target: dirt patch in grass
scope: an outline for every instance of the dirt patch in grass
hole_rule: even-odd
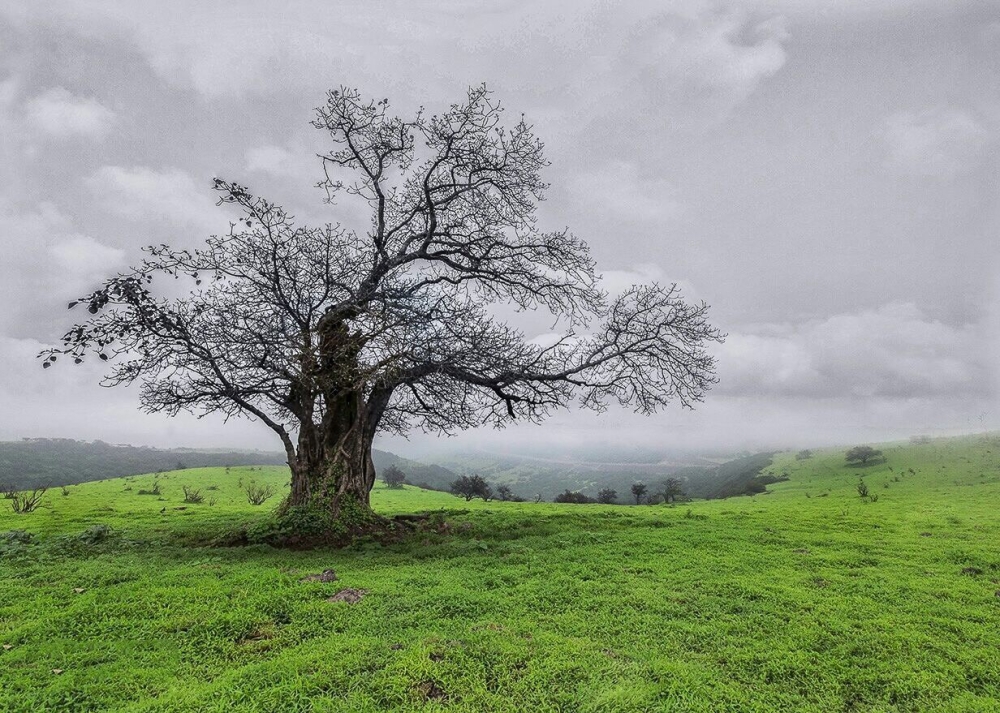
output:
[[[349,604],[354,604],[360,601],[368,592],[368,590],[353,588],[346,588],[339,591],[334,595],[326,600],[329,602],[343,602]]]

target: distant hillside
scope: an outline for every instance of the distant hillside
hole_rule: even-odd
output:
[[[19,489],[65,485],[152,472],[198,467],[238,465],[281,465],[285,463],[284,455],[276,452],[195,450],[191,449],[162,449],[109,444],[101,441],[87,442],[64,439],[26,439],[16,442],[0,442],[0,485],[10,485]]]
[[[448,491],[451,483],[459,477],[455,472],[439,465],[428,465],[407,459],[390,452],[373,449],[372,456],[376,471],[379,475],[392,464],[398,467],[406,476],[406,483],[429,489],[434,490]]]
[[[771,464],[773,453],[745,455],[716,464],[696,455],[671,455],[644,453],[640,456],[619,458],[617,453],[601,453],[594,451],[576,459],[564,454],[546,458],[533,455],[472,452],[439,457],[449,470],[461,474],[480,474],[493,485],[504,484],[523,497],[532,498],[539,494],[543,500],[550,500],[566,490],[583,493],[593,498],[602,488],[616,489],[620,503],[629,502],[631,484],[643,481],[653,493],[669,478],[680,478],[689,497],[710,499],[763,492],[767,483],[775,482],[774,476],[762,476],[761,472]],[[599,461],[600,456],[609,460]]]
[[[443,465],[422,463],[385,451],[373,450],[373,460],[378,474],[393,464],[405,473],[408,483],[429,489],[447,491],[451,483],[462,474],[480,474],[494,485],[506,484],[519,496],[532,499],[537,495],[548,501],[567,489],[595,496],[600,489],[609,487],[618,490],[620,502],[628,502],[631,484],[644,481],[653,491],[668,477],[682,477],[688,495],[699,498],[715,498],[763,491],[760,472],[771,463],[771,453],[739,458],[719,465],[705,466],[703,460],[693,457],[686,462],[596,462],[588,460],[569,461],[565,455],[550,459],[533,456],[468,453],[446,458]],[[285,455],[276,452],[179,449],[161,449],[65,439],[25,439],[17,442],[0,442],[0,485],[11,485],[19,489],[65,485],[132,475],[189,468],[244,465],[285,465]]]
[[[678,472],[688,485],[687,490],[689,496],[709,499],[724,498],[742,495],[753,495],[765,492],[767,485],[787,478],[771,475],[762,475],[762,471],[773,463],[774,452],[766,452],[741,457],[707,469],[692,469]]]

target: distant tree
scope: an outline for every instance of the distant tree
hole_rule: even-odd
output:
[[[478,496],[487,502],[492,496],[492,489],[488,482],[479,475],[467,476],[463,475],[451,483],[450,490],[456,496],[464,497],[466,501],[470,501]]]
[[[347,87],[329,92],[312,123],[332,144],[321,155],[320,183],[331,206],[345,216],[360,208],[368,217],[357,231],[335,216],[319,227],[299,225],[287,211],[237,182],[216,178],[213,186],[220,202],[239,214],[228,233],[209,237],[198,250],[152,245],[141,262],[110,277],[100,288],[71,302],[90,313],[40,356],[46,369],[60,358],[79,364],[91,355],[109,364],[105,386],[139,384],[142,409],[172,415],[184,411],[256,418],[282,441],[291,471],[291,488],[278,514],[291,530],[322,515],[330,532],[368,531],[388,523],[369,508],[375,477],[371,446],[377,433],[404,433],[414,428],[440,432],[515,421],[537,422],[570,403],[600,410],[612,401],[647,415],[675,401],[686,407],[699,403],[715,382],[715,360],[706,347],[724,336],[708,322],[708,305],[684,300],[676,285],[638,284],[610,298],[603,289],[586,244],[565,229],[546,231],[539,225],[537,207],[546,192],[544,146],[524,119],[506,126],[501,106],[483,85],[442,112],[395,116],[384,99],[370,100]],[[493,302],[556,313],[567,328],[552,344],[537,344],[490,313]],[[180,289],[162,290],[159,282],[177,278]]]
[[[641,504],[645,495],[646,495],[648,489],[646,485],[638,481],[631,486],[631,492],[635,500],[636,505]]]
[[[863,445],[854,447],[847,451],[845,458],[848,463],[859,463],[865,466],[869,461],[882,456],[882,452],[866,445]]]
[[[662,494],[664,502],[671,503],[684,496],[684,492],[683,481],[677,478],[669,478],[664,482]]]
[[[798,452],[795,456],[796,460],[803,460],[810,459],[813,455],[812,450],[806,449]]]
[[[597,501],[604,504],[611,504],[616,503],[618,498],[616,490],[609,488],[601,489],[597,496]]]
[[[554,502],[559,503],[584,504],[597,502],[594,499],[580,492],[571,491],[568,489],[554,498]]]
[[[383,480],[389,489],[401,489],[406,479],[405,473],[394,464],[387,467],[383,473]]]
[[[862,479],[857,485],[857,491],[859,495],[862,499],[869,497],[869,490],[867,486]]]
[[[496,489],[496,496],[498,500],[504,501],[508,501],[513,500],[514,496],[510,487],[506,485],[499,485]]]

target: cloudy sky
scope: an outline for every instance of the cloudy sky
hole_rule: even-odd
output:
[[[135,392],[97,388],[97,365],[42,371],[33,356],[71,323],[64,303],[138,257],[141,245],[162,242],[191,246],[229,223],[209,191],[213,175],[240,181],[290,207],[301,220],[343,220],[314,187],[325,137],[307,123],[327,90],[344,84],[390,100],[398,111],[437,110],[462,97],[467,86],[485,81],[514,116],[523,112],[546,143],[551,187],[541,215],[544,225],[570,228],[589,242],[610,290],[633,281],[676,281],[694,298],[706,300],[729,340],[718,350],[720,384],[697,411],[671,410],[657,416],[559,414],[547,426],[462,436],[454,446],[551,441],[661,444],[670,446],[815,444],[1000,428],[1000,6],[987,0],[783,0],[640,2],[384,2],[186,3],[0,0],[0,406],[0,438],[59,436],[161,445],[277,447],[266,429],[253,424],[140,415]],[[386,443],[404,452],[428,447],[418,434],[410,444]],[[526,320],[526,330],[544,333],[545,320]]]

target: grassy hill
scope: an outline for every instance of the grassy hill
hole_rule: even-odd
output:
[[[113,445],[101,441],[87,442],[61,438],[32,438],[19,441],[0,442],[0,486],[12,486],[19,489],[58,486],[142,473],[199,467],[235,465],[280,465],[285,463],[287,457],[277,452],[189,449],[159,449],[141,446]]]
[[[343,551],[281,551],[262,546],[217,548],[193,545],[264,519],[280,493],[262,507],[248,506],[237,483],[251,478],[283,488],[288,474],[280,467],[184,470],[161,475],[159,496],[137,494],[152,489],[153,476],[108,480],[48,492],[43,510],[17,516],[0,500],[0,533],[17,530],[33,534],[0,534],[0,710],[7,711],[576,711],[977,711],[1000,711],[1000,438],[984,437],[882,446],[886,461],[862,468],[845,465],[842,450],[818,451],[806,461],[779,453],[763,473],[789,479],[769,486],[769,494],[666,506],[618,506],[464,502],[446,494],[409,488],[373,492],[375,507],[383,513],[443,509],[451,532],[421,534],[409,542],[385,547],[365,543]],[[183,485],[201,487],[205,503],[183,504]],[[363,591],[359,602],[327,601],[346,588]],[[338,581],[302,581],[328,568],[336,569]],[[858,496],[861,479],[877,499]]]

